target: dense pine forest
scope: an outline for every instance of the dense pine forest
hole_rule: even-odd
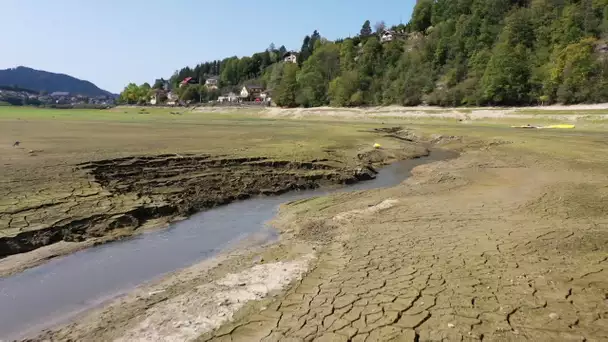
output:
[[[608,102],[608,0],[418,0],[408,24],[388,27],[382,22],[373,24],[366,20],[357,36],[329,42],[317,30],[304,38],[301,49],[297,52],[297,63],[284,62],[285,48],[272,45],[264,51],[242,58],[232,57],[180,69],[168,80],[182,99],[196,102],[215,99],[222,93],[235,90],[244,85],[259,84],[270,90],[274,101],[280,106],[289,107],[391,105],[413,106],[423,104],[445,106],[493,105],[516,106],[562,103],[567,104],[597,102]],[[129,85],[122,94],[123,99],[146,95],[152,88],[161,88],[165,80],[159,79],[152,85]],[[192,84],[181,88],[175,86],[187,76],[203,82],[210,77],[219,77],[220,89],[210,91],[202,85]]]

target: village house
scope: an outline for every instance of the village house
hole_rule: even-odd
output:
[[[285,53],[283,56],[283,61],[287,63],[297,63],[297,54],[294,52],[290,52],[292,51]]]
[[[267,91],[263,91],[260,95],[260,98],[263,102],[268,103],[272,102],[271,101],[271,97],[272,95],[270,90],[265,90]]]
[[[382,43],[393,41],[395,34],[392,30],[384,30],[381,35],[380,39]]]
[[[205,85],[207,89],[218,89],[219,85],[219,79],[216,77],[210,77],[205,81]]]
[[[162,89],[155,89],[152,94],[149,101],[149,104],[154,105],[160,104],[166,100],[167,98],[167,92]]]
[[[236,93],[232,92],[230,92],[230,93],[222,95],[223,96],[218,97],[218,102],[222,103],[226,103],[226,102],[230,103],[234,103],[239,102],[240,98],[239,97]]]
[[[198,81],[192,77],[186,77],[182,82],[181,80],[179,87],[186,86],[184,85],[191,84],[198,84]]]
[[[179,96],[176,94],[172,92],[168,92],[170,93],[167,93],[167,105],[175,105],[177,104],[179,100]]]
[[[260,98],[261,93],[264,91],[264,87],[263,87],[259,85],[248,85],[243,87],[240,93],[240,97],[245,100],[248,101],[253,101]]]

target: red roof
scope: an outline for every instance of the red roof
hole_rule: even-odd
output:
[[[187,84],[192,78],[193,77],[188,77],[184,79],[181,83],[183,84]]]

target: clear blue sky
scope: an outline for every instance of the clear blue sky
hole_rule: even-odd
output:
[[[234,56],[244,56],[263,50],[273,43],[278,47],[284,45],[289,49],[299,49],[304,36],[316,29],[325,37],[331,40],[355,34],[367,18],[373,23],[382,20],[391,25],[409,21],[415,0],[294,0],[241,1],[237,0],[53,0],[1,0],[0,30],[2,37],[0,56],[0,70],[21,65],[53,72],[64,73],[93,82],[101,88],[117,93],[128,83],[153,82],[154,78],[169,77],[177,69],[204,61]]]

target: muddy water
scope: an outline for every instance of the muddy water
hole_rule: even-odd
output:
[[[0,280],[0,340],[21,338],[67,320],[79,313],[114,297],[127,292],[136,286],[159,277],[164,274],[189,266],[212,256],[237,241],[254,237],[266,241],[276,238],[276,233],[265,225],[275,214],[280,203],[341,191],[352,191],[394,186],[408,177],[412,168],[425,163],[449,158],[455,155],[451,152],[436,150],[428,157],[398,162],[382,169],[375,179],[335,190],[317,190],[296,192],[274,197],[259,197],[234,203],[196,214],[186,220],[172,224],[169,228],[140,235],[131,239],[91,248],[52,260],[42,265]]]

